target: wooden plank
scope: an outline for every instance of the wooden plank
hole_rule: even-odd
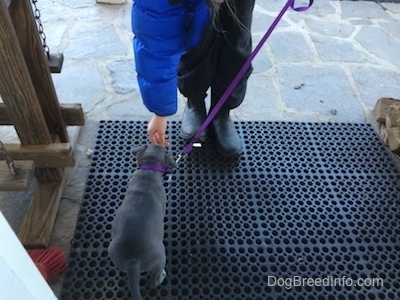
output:
[[[400,128],[398,127],[391,127],[393,128],[388,127],[386,128],[388,144],[390,150],[395,153],[400,153]]]
[[[60,104],[60,107],[64,122],[67,126],[83,126],[85,123],[85,119],[83,110],[81,104],[75,103],[70,104]],[[8,113],[6,107],[4,103],[0,103],[0,125],[13,125]]]
[[[35,176],[38,182],[42,182],[55,181],[59,182],[61,181],[63,172],[64,172],[62,168],[36,168],[35,172]],[[52,138],[52,142],[55,144],[59,143],[59,137],[53,134]]]
[[[389,113],[391,105],[399,105],[400,107],[400,99],[388,98],[383,97],[383,98],[378,99],[377,103],[375,104],[374,111],[374,115],[377,122],[381,124],[385,124],[386,120],[386,115]]]
[[[65,185],[66,179],[66,174],[65,170],[62,174],[62,180],[59,182],[46,182],[38,183],[36,191],[31,201],[24,219],[19,235],[22,244],[28,248],[46,248],[48,247],[51,235],[54,225],[60,202]]]
[[[44,115],[50,134],[57,134],[60,138],[60,142],[69,142],[68,134],[64,122],[59,105],[58,99],[51,76],[48,61],[41,42],[35,19],[33,14],[30,0],[19,0],[12,3],[9,8],[9,11],[22,52],[38,99],[38,102]]]
[[[56,54],[50,54],[48,58],[47,57],[48,61],[49,67],[51,73],[57,73],[55,74],[61,73],[64,60],[64,57],[62,53],[58,53]]]
[[[5,7],[7,7],[8,8],[12,2],[14,0],[0,0],[0,1],[4,1],[5,5]]]
[[[35,163],[32,161],[14,161],[14,163],[17,173],[16,175],[11,174],[10,170],[4,161],[0,163],[0,191],[24,191],[28,189],[30,184],[34,169]]]
[[[73,103],[75,104],[61,104],[61,110],[65,123],[69,125],[70,126],[81,126],[85,125],[85,118],[83,110],[81,104]]]
[[[55,144],[54,143],[47,145],[29,145],[7,144],[3,144],[8,153],[11,159],[16,160],[30,160],[35,161],[36,168],[48,168],[69,167],[73,167],[75,163],[75,159],[73,149],[71,143],[59,143]]]
[[[0,91],[2,99],[6,106],[11,120],[19,137],[21,144],[47,144],[51,143],[51,137],[42,111],[39,105],[35,90],[29,73],[8,11],[2,0],[0,2]],[[14,1],[14,3],[22,1]]]
[[[389,114],[392,124],[391,124],[392,126],[390,127],[400,127],[400,102],[394,105],[391,105],[389,111],[388,116]],[[385,125],[388,126],[388,124]]]
[[[7,111],[6,107],[4,103],[0,103],[0,125],[12,125],[12,123]]]

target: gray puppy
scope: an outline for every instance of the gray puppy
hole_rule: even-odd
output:
[[[165,269],[166,261],[165,247],[163,243],[164,233],[164,221],[166,205],[166,196],[163,184],[163,175],[169,169],[175,166],[175,161],[167,151],[165,147],[150,144],[137,147],[134,151],[139,168],[134,173],[128,185],[124,199],[117,211],[113,221],[111,235],[112,240],[108,249],[109,256],[115,265],[121,270],[127,273],[130,289],[135,300],[141,299],[140,288],[140,274],[146,272],[151,273],[151,284],[155,287],[162,283],[166,275]]]

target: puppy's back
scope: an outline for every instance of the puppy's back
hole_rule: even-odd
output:
[[[125,263],[133,258],[140,259],[144,258],[154,249],[158,248],[163,239],[164,231],[165,201],[166,201],[165,191],[161,180],[149,172],[139,170],[135,171],[130,181],[122,203],[118,209],[114,218],[111,231],[112,241],[109,247],[109,254],[114,263],[122,270],[126,271]]]

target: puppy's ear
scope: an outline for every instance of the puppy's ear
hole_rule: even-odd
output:
[[[171,167],[175,167],[176,163],[176,162],[170,153],[166,152],[165,157],[165,161],[167,166],[173,168]]]
[[[147,146],[148,145],[144,144],[142,145],[141,145],[132,149],[133,154],[136,156],[137,156],[144,152]]]

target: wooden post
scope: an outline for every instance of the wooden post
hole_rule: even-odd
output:
[[[10,17],[4,4],[3,0],[0,0],[0,7],[0,87],[2,99],[8,109],[8,113],[13,122],[14,126],[22,144],[47,144],[51,143],[51,137],[42,111],[38,105],[38,101],[34,87],[26,64]]]
[[[22,146],[34,145],[38,146],[61,142],[68,143],[68,137],[63,118],[51,78],[50,71],[41,45],[29,0],[17,0],[5,2],[0,0],[0,89],[2,98],[5,105],[7,118],[13,124],[18,135]],[[66,175],[64,169],[60,167],[44,168],[36,168],[35,175],[38,182],[36,192],[31,201],[20,232],[20,240],[27,247],[47,247],[50,239],[62,193],[64,188]]]
[[[41,42],[32,10],[30,0],[14,0],[9,7],[9,11],[13,24],[23,54],[42,110],[49,130],[51,135],[58,135],[61,142],[67,143],[69,139],[62,115],[57,96],[53,83],[47,59],[43,48]]]

